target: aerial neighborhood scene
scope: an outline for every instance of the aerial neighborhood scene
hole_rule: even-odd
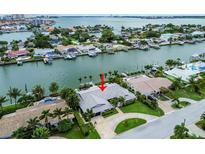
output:
[[[87,15],[82,16],[78,15],[4,14],[0,16],[0,139],[205,139],[205,16],[182,15]]]

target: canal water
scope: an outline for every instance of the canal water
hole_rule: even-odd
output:
[[[131,72],[135,71],[140,70],[147,64],[156,64],[163,65],[166,60],[170,58],[180,58],[184,61],[188,62],[190,56],[197,52],[201,52],[205,50],[205,42],[193,45],[173,46],[165,46],[158,50],[152,49],[148,51],[133,50],[126,52],[120,52],[113,55],[103,54],[97,56],[93,58],[86,56],[79,57],[74,60],[66,60],[62,59],[58,60],[54,60],[52,65],[46,65],[42,62],[24,63],[23,66],[11,65],[0,67],[0,95],[5,95],[9,87],[17,87],[24,90],[25,83],[30,91],[35,84],[41,84],[48,92],[47,88],[52,81],[56,81],[60,86],[67,86],[73,88],[79,87],[79,83],[78,79],[81,77],[83,82],[88,82],[90,79],[83,79],[85,75],[86,76],[92,75],[94,81],[99,81],[100,78],[99,75],[102,72],[106,72],[116,70],[120,72]]]

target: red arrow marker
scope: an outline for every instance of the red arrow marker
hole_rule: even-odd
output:
[[[98,87],[102,90],[100,91],[104,91],[107,86],[104,85],[104,73],[102,73],[101,76],[101,85]]]

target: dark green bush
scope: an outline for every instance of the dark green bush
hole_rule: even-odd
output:
[[[60,121],[57,128],[60,133],[63,133],[68,131],[72,129],[72,122],[69,120],[65,119],[61,121]]]

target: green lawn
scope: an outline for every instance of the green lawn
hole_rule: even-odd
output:
[[[106,118],[113,115],[118,113],[119,112],[115,109],[113,109],[102,113],[102,115],[105,119]]]
[[[205,131],[205,121],[203,120],[201,120],[197,122],[196,125],[196,126]]]
[[[141,125],[147,122],[145,121],[147,120],[136,118],[129,118],[131,119],[127,119],[119,123],[115,129],[115,133],[119,134],[126,131]]]
[[[25,104],[20,103],[15,105],[14,104],[6,106],[4,106],[2,112],[2,116],[8,114],[12,113],[19,109],[25,108],[28,104],[24,103]]]
[[[92,128],[90,130],[90,131],[88,136],[84,136],[80,130],[80,129],[76,123],[71,130],[61,135],[62,136],[69,139],[100,139],[100,137],[98,133],[92,125]]]
[[[158,108],[155,110],[154,110],[150,108],[144,104],[140,102],[136,101],[135,103],[125,106],[121,108],[122,112],[127,113],[132,113],[134,112],[148,114],[157,116],[161,116],[165,114],[164,113],[162,109]]]
[[[179,98],[181,97],[188,98],[198,101],[204,98],[205,98],[205,94],[204,91],[205,93],[205,88],[201,88],[202,94],[200,95],[192,91],[191,88],[187,87],[183,89],[178,89],[174,91],[172,90],[171,90],[166,94],[165,95],[171,98],[175,98],[175,97]]]

